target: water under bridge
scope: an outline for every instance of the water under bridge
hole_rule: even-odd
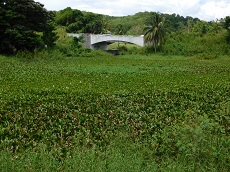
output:
[[[83,36],[84,41],[83,46],[87,47],[85,48],[95,49],[99,49],[108,50],[108,45],[113,43],[116,42],[125,42],[135,44],[143,47],[145,45],[144,40],[144,36],[134,36],[120,35],[102,34],[88,34],[82,33],[78,34],[72,33],[68,33],[68,36],[77,37]]]

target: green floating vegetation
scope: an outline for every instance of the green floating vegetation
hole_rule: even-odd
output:
[[[80,57],[52,59],[29,59],[25,60],[1,56],[0,63],[0,171],[8,171],[16,168],[20,171],[69,171],[73,170],[88,171],[155,171],[172,169],[185,171],[208,170],[229,171],[230,167],[230,141],[229,137],[230,115],[230,59],[222,57],[211,60],[202,60],[195,58],[172,56],[147,56],[129,55],[129,56],[85,58]]]

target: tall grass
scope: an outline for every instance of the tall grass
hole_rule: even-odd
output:
[[[216,58],[221,55],[229,55],[230,53],[230,48],[226,41],[225,40],[225,34],[223,33],[213,34],[209,34],[201,36],[197,36],[191,33],[192,34],[186,33],[176,33],[171,35],[169,35],[165,45],[162,48],[161,52],[165,54],[177,55],[192,56],[196,56],[201,58],[202,59],[212,59]]]

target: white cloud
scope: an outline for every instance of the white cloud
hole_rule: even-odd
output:
[[[217,18],[224,18],[230,15],[230,0],[124,0],[96,0],[98,1],[92,0],[35,0],[45,4],[45,8],[49,10],[60,10],[69,7],[76,9],[98,13],[116,16],[132,15],[138,12],[148,11],[152,11],[164,13],[171,13],[169,14],[175,13],[181,15],[185,17],[188,16],[197,17],[203,20],[214,20]]]
[[[212,1],[208,1],[202,5],[201,9],[198,16],[202,17],[206,20],[209,20],[211,18],[214,20],[218,18],[224,18],[229,15],[230,15],[230,1],[228,0],[210,0]]]

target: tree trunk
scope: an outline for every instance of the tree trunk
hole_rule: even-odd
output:
[[[156,47],[156,41],[155,40],[153,41],[155,52],[156,53],[157,52]]]

